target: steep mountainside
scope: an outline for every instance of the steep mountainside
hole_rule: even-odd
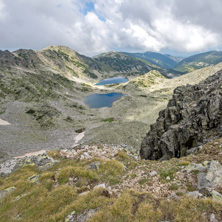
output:
[[[184,58],[183,57],[168,55],[170,54],[164,54],[164,56],[166,56],[171,59],[175,61],[177,63],[181,62]]]
[[[202,53],[191,56],[187,58],[186,58],[180,62],[179,62],[175,68],[175,70],[183,72],[190,72],[196,69],[199,69],[208,66],[217,64],[221,62],[222,62],[222,52],[220,51],[210,51],[208,52]]]
[[[177,62],[173,59],[168,56],[160,54],[160,53],[153,52],[137,53],[132,53],[122,52],[123,54],[134,57],[142,59],[147,61],[157,66],[167,69],[173,69],[177,64]]]
[[[209,77],[204,81],[199,84],[192,86],[188,85],[179,87],[174,90],[173,98],[169,102],[167,108],[164,110],[160,111],[159,116],[155,124],[151,125],[150,130],[144,139],[141,145],[140,154],[142,158],[155,160],[160,159],[168,159],[174,157],[180,157],[185,155],[194,150],[198,150],[198,147],[213,138],[222,136],[221,132],[222,128],[222,71],[219,72]]]

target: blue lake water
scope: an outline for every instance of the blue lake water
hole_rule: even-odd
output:
[[[95,85],[100,85],[113,84],[120,83],[124,83],[129,81],[129,79],[121,77],[113,77],[115,78],[110,78],[101,80],[100,82]]]
[[[86,97],[84,102],[91,108],[95,108],[108,107],[112,107],[113,102],[114,102],[119,99],[123,96],[124,96],[124,94],[112,92],[113,93],[103,94],[93,94],[89,96]]]

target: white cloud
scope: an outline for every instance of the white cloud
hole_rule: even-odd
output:
[[[92,0],[95,9],[83,14],[84,6],[90,0],[37,0],[33,1],[27,0],[0,0],[0,49],[6,49],[27,48],[40,49],[49,45],[65,45],[84,54],[94,54],[111,50],[147,51],[145,50],[158,51],[165,48],[180,51],[193,52],[221,46],[222,25],[221,21],[222,11],[222,4],[221,0],[186,0],[150,0],[146,1],[142,0]]]

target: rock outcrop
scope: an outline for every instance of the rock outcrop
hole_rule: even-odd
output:
[[[36,155],[34,155],[30,157],[24,157],[16,159],[10,159],[0,164],[0,177],[9,175],[10,174],[13,172],[14,172],[19,168],[25,166],[36,166],[34,167],[38,170],[46,170],[58,162],[58,161],[46,155],[46,153],[42,154]],[[31,181],[31,178],[30,179]]]
[[[189,85],[176,88],[172,98],[169,102],[167,108],[164,110],[160,111],[159,116],[155,124],[151,125],[150,130],[142,142],[140,152],[141,159],[149,159],[153,160],[162,159],[167,159],[175,157],[180,157],[188,154],[191,149],[199,146],[206,143],[213,138],[220,137],[222,136],[222,71],[220,71],[198,84],[193,86]]]

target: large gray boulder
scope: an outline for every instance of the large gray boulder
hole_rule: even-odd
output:
[[[186,155],[191,148],[197,147],[211,139],[222,136],[222,71],[219,72],[210,77],[198,84],[192,86],[188,85],[179,87],[174,90],[174,93],[165,110],[160,111],[159,116],[155,124],[151,125],[150,130],[142,142],[140,152],[141,159],[149,159],[153,160],[162,159],[168,159],[174,157],[180,157]]]

